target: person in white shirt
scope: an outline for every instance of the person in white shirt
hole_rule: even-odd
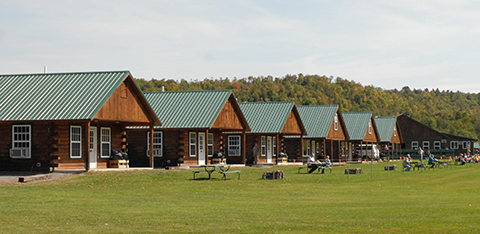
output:
[[[307,161],[307,165],[310,169],[308,173],[313,173],[318,167],[318,165],[314,163],[316,162],[315,159],[314,153],[312,153],[309,157]]]

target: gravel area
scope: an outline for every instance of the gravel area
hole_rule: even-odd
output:
[[[0,171],[0,186],[14,185],[18,185],[30,183],[36,183],[44,181],[50,181],[57,180],[62,178],[81,174],[86,171],[82,170],[69,170],[67,171],[55,171],[52,173],[46,173],[24,172],[20,172]],[[20,177],[29,178],[39,177],[40,174],[46,176],[40,176],[43,179],[40,179],[28,182],[18,182]]]

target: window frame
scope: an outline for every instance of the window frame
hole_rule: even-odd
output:
[[[192,158],[196,158],[197,156],[197,133],[195,132],[189,132],[189,157]]]
[[[81,159],[82,157],[82,126],[78,125],[71,125],[70,128],[69,147],[70,147],[69,154],[70,159]],[[74,155],[73,150],[74,152],[74,145],[78,146],[78,155]],[[76,131],[74,134],[73,130],[76,129],[78,130],[78,134]],[[77,140],[73,138],[78,138],[76,137],[80,138]]]
[[[437,150],[441,149],[441,141],[434,141],[434,149]]]
[[[154,129],[153,146],[153,157],[163,157],[163,131],[155,131]],[[150,131],[147,131],[147,143],[146,156],[148,157],[150,156],[149,152],[150,148]],[[161,135],[159,137],[157,136],[156,138],[156,134],[157,134]],[[155,143],[156,139],[160,141],[159,143],[157,142],[156,141]],[[156,152],[159,152],[159,154],[156,154]]]
[[[32,135],[32,125],[26,124],[15,124],[17,125],[12,125],[12,149],[18,149],[27,148],[26,152],[27,156],[12,156],[9,154],[11,158],[15,158],[22,159],[22,158],[27,159],[31,158]],[[28,136],[28,140],[16,140],[16,134],[17,136],[21,135],[25,135]],[[28,132],[15,132],[16,127],[17,128],[25,128],[23,127],[28,127]],[[17,144],[28,144],[28,147],[18,147],[14,146]]]
[[[228,146],[227,150],[229,158],[231,156],[235,157],[243,155],[242,154],[241,139],[241,135],[229,135],[227,139],[228,145]],[[238,154],[230,154],[230,151],[233,150],[238,150]],[[238,140],[238,144],[232,144],[236,142],[237,142]],[[238,139],[233,139],[233,138],[237,138]],[[231,149],[233,148],[235,148],[236,149]]]
[[[213,157],[214,151],[214,134],[212,133],[208,133],[207,136],[208,137],[207,144],[207,148],[208,154],[207,152],[207,157]]]
[[[303,145],[303,150],[302,148],[303,156],[304,157],[309,157],[311,154],[311,144],[310,140],[304,140]]]
[[[458,141],[450,141],[450,149],[458,149],[459,147]]]
[[[111,148],[112,143],[111,142],[111,127],[101,127],[100,130],[100,158],[110,158],[112,149]],[[108,145],[108,155],[104,155],[104,145]],[[104,135],[104,130],[107,131],[108,131],[108,135]],[[105,141],[106,137],[108,137],[108,141]]]
[[[267,151],[267,143],[266,136],[261,136],[261,147],[260,152],[261,150],[260,154],[261,152],[260,156],[262,157],[266,157]]]
[[[412,141],[411,144],[411,149],[418,149],[419,146],[418,141]]]
[[[276,157],[278,155],[276,154],[277,148],[277,138],[276,136],[272,136],[272,157]]]
[[[335,113],[334,120],[334,131],[338,131],[338,113]]]
[[[425,150],[429,150],[430,148],[430,141],[422,141],[422,149]]]

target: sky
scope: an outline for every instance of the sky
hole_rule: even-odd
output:
[[[84,0],[80,1],[64,0],[28,0],[16,1],[0,0],[0,74],[43,73],[46,65],[48,72],[71,72],[129,70],[135,78],[154,79],[194,80],[257,77],[263,76],[282,77],[288,74],[321,75],[348,80],[385,89],[401,89],[406,86],[412,89],[437,89],[480,94],[480,2],[471,0],[398,0],[394,1],[376,0],[349,1],[337,0],[237,0],[176,0],[172,1],[154,0]]]

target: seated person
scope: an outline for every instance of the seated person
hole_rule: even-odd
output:
[[[317,162],[315,161],[315,157],[313,153],[312,154],[309,158],[308,157],[307,164],[308,168],[311,168],[308,173],[311,173],[315,171],[318,167],[318,165],[313,163]]]
[[[411,163],[412,160],[410,154],[407,154],[407,158],[406,156],[403,162],[403,167],[405,167],[405,171],[410,171],[411,167],[410,163]]]
[[[464,158],[462,153],[459,158],[458,156],[458,161],[460,164],[461,165],[465,165],[466,163],[465,159]]]
[[[324,172],[325,167],[328,168],[329,166],[330,168],[331,162],[330,158],[327,154],[327,157],[325,161],[325,166],[324,168],[322,168],[322,173],[321,171],[322,175]]]
[[[431,166],[432,169],[436,164],[437,160],[438,161],[433,154],[430,154],[429,158],[428,159],[428,165],[432,165]]]

